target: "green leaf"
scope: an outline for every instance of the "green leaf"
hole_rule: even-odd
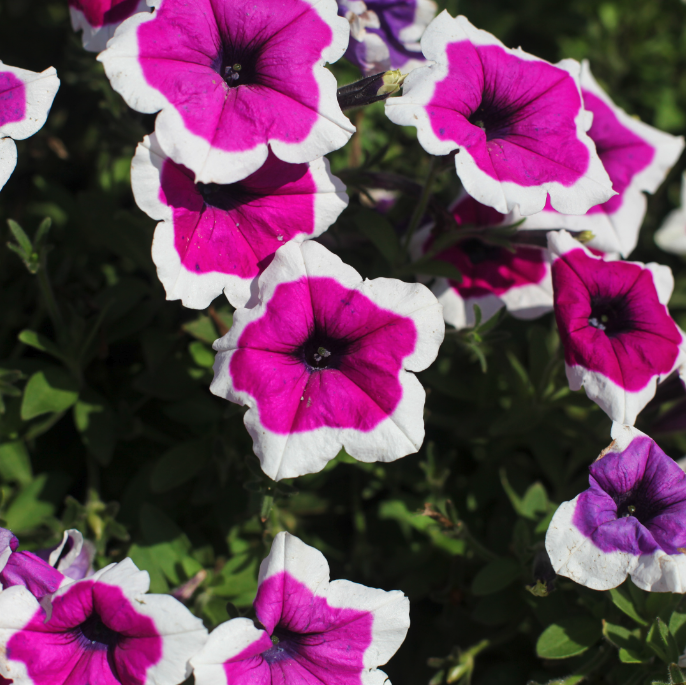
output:
[[[215,358],[214,352],[200,341],[194,341],[188,346],[189,353],[196,365],[202,368],[212,368]]]
[[[87,449],[98,461],[101,465],[106,466],[111,462],[116,442],[115,425],[115,413],[106,399],[91,389],[85,389],[73,409],[76,428],[80,432],[82,440]]]
[[[219,337],[215,325],[210,317],[205,315],[202,315],[194,320],[186,323],[182,326],[182,330],[198,340],[206,343],[211,344]]]
[[[549,505],[547,494],[544,486],[540,482],[536,482],[529,487],[525,493],[521,501],[521,509],[520,514],[526,518],[533,519],[537,519],[537,514],[547,512]]]
[[[563,619],[547,627],[540,636],[537,642],[536,651],[539,657],[547,659],[562,659],[571,657],[582,653],[595,644],[602,637],[602,628],[600,622],[588,616],[575,616]]]
[[[619,649],[619,657],[622,662],[627,663],[643,663],[651,660],[651,655],[647,653],[642,642],[637,630],[633,632],[622,626],[603,621],[603,634],[613,645]]]
[[[151,488],[153,492],[158,493],[166,492],[185,483],[196,475],[210,458],[210,443],[204,438],[183,443],[171,449],[160,458],[153,468],[151,475]]]
[[[4,515],[6,527],[16,533],[20,533],[37,527],[41,525],[54,514],[54,504],[39,499],[44,490],[48,480],[47,474],[41,474],[27,486],[23,488],[10,505]]]
[[[483,596],[495,593],[507,587],[521,576],[522,569],[519,563],[513,559],[509,558],[502,558],[491,562],[481,569],[474,578],[472,585],[472,592],[477,596]]]
[[[146,544],[133,546],[129,554],[137,565],[150,573],[155,583],[158,588],[168,587],[168,582],[175,586],[186,580],[183,563],[191,550],[191,545],[187,537],[175,523],[160,509],[148,503],[144,503],[141,507],[139,517],[140,528]],[[198,567],[197,562],[193,561],[192,571]]]
[[[646,643],[651,650],[666,664],[677,662],[680,655],[680,651],[675,639],[670,632],[668,626],[658,617],[649,629],[648,633]]]
[[[15,239],[27,257],[33,252],[33,246],[31,241],[28,236],[19,224],[15,221],[8,218],[7,223]]]
[[[25,443],[20,440],[0,444],[0,476],[7,481],[15,481],[22,485],[27,485],[32,481],[33,477],[31,463]]]
[[[29,329],[25,329],[20,332],[18,336],[19,341],[26,345],[34,348],[51,355],[60,360],[64,360],[65,358],[58,346],[45,336]]]
[[[386,217],[379,213],[368,209],[360,209],[355,213],[354,218],[355,225],[359,232],[372,242],[387,261],[392,264],[397,261],[401,251],[399,240],[395,231]]]
[[[627,587],[626,583],[616,588],[609,590],[609,592],[612,602],[623,612],[641,626],[647,626],[648,622],[641,616]]]
[[[75,380],[66,372],[58,368],[50,367],[34,373],[29,379],[25,387],[21,410],[21,418],[26,421],[46,413],[66,411],[78,400],[78,386]]]

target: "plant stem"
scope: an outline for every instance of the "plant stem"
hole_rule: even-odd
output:
[[[403,251],[407,253],[414,233],[418,227],[425,212],[431,193],[434,181],[438,171],[437,164],[437,157],[431,155],[429,170],[418,204],[416,206],[407,229],[403,242]]]
[[[62,341],[64,334],[64,322],[53,293],[52,288],[47,273],[45,259],[43,259],[41,266],[38,270],[36,275],[39,287],[47,310],[54,327],[58,340]]]

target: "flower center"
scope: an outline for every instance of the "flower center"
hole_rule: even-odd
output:
[[[663,511],[663,506],[647,495],[639,485],[639,488],[628,493],[616,494],[613,497],[617,505],[617,519],[634,516],[642,524],[648,524],[652,519]]]
[[[262,45],[239,46],[229,42],[225,42],[219,54],[214,67],[229,87],[233,88],[243,85],[259,84],[258,63]]]
[[[271,637],[272,647],[261,654],[264,660],[271,664],[291,658],[298,652],[299,644],[300,640],[304,638],[307,640],[307,636],[294,633],[279,626],[274,629],[274,633]]]
[[[245,204],[255,197],[253,194],[246,190],[244,186],[239,182],[236,183],[223,185],[212,183],[197,183],[196,186],[204,200],[206,205],[222,210],[227,211],[233,210]]]
[[[324,333],[315,330],[309,337],[296,351],[295,355],[307,365],[312,370],[322,370],[328,368],[338,368],[343,356],[348,352],[349,344],[347,341],[331,337]]]
[[[482,100],[478,108],[473,112],[469,118],[470,123],[481,128],[485,131],[487,141],[497,138],[503,138],[509,133],[516,110],[510,105],[503,103],[499,103],[493,95],[486,89],[482,96]]]
[[[472,264],[479,264],[488,261],[496,261],[500,256],[501,252],[501,248],[484,242],[476,238],[469,238],[459,243],[458,246],[466,255]]]
[[[107,649],[116,645],[119,638],[119,634],[105,625],[97,612],[94,611],[78,628],[90,649]]]
[[[599,296],[591,296],[591,311],[588,321],[590,325],[604,332],[609,337],[613,337],[630,331],[634,329],[634,325],[628,305],[624,296],[609,297]]]

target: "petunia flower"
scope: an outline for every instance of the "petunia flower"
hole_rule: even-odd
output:
[[[588,134],[595,144],[599,156],[618,194],[602,204],[592,207],[582,216],[561,215],[547,201],[544,211],[527,218],[521,229],[544,229],[563,228],[573,231],[590,231],[595,235],[589,246],[605,253],[617,253],[625,257],[635,249],[647,204],[644,192],[654,193],[680,156],[684,146],[684,139],[667,134],[636,119],[614,104],[593,77],[588,62],[584,61],[581,68],[581,89],[585,108],[593,114],[593,122]]]
[[[37,551],[36,555],[70,579],[79,580],[93,574],[92,564],[96,553],[96,549],[92,542],[83,539],[82,534],[77,530],[71,529],[64,532],[63,537],[59,544],[52,548]]]
[[[392,461],[418,450],[424,437],[423,414],[425,391],[412,372],[424,370],[435,359],[445,331],[440,305],[425,286],[386,279],[365,280],[352,268],[315,241],[283,245],[258,280],[258,302],[253,308],[236,310],[231,330],[213,345],[217,354],[211,392],[249,408],[243,418],[265,473],[276,480],[320,471],[345,446],[347,453],[364,462]]]
[[[390,659],[403,642],[409,627],[409,602],[402,592],[374,589],[345,580],[329,581],[329,566],[322,553],[283,531],[274,540],[269,556],[262,562],[254,606],[258,624],[246,618],[236,618],[218,626],[211,634],[203,650],[191,660],[196,685],[312,685],[324,683],[378,685],[388,682],[386,674],[377,669]]]
[[[682,177],[681,200],[681,207],[674,210],[668,215],[661,226],[655,234],[654,238],[657,245],[665,251],[681,255],[686,254],[686,173]]]
[[[69,8],[72,27],[75,32],[83,31],[82,36],[83,47],[90,52],[99,52],[105,49],[108,41],[114,34],[117,27],[127,18],[138,12],[151,12],[147,0],[69,0]],[[158,4],[160,0],[152,0],[149,5]]]
[[[149,574],[138,570],[129,558],[98,571],[90,578],[70,583],[53,594],[45,610],[25,587],[12,587],[0,593],[0,648],[7,658],[0,661],[0,673],[18,685],[70,685],[74,683],[100,683],[104,685],[140,685],[147,683],[158,685],[177,685],[190,675],[189,660],[206,644],[207,632],[200,620],[192,615],[180,602],[168,595],[145,594],[149,587]]]
[[[517,319],[532,319],[551,311],[553,306],[552,284],[550,273],[550,260],[546,250],[532,245],[516,245],[513,252],[474,236],[460,241],[436,255],[432,259],[450,263],[458,269],[463,277],[461,282],[446,278],[437,278],[432,289],[441,304],[445,321],[458,329],[473,326],[475,322],[474,304],[480,308],[482,321],[486,321],[504,306]],[[458,225],[475,228],[500,226],[508,223],[508,218],[490,207],[481,204],[464,192],[452,207],[452,212]],[[420,255],[433,246],[432,228],[430,224],[417,235],[417,243],[421,244]]]
[[[395,69],[401,69],[405,74],[419,66],[426,64],[419,41],[424,31],[435,15],[437,7],[432,0],[338,0],[339,14],[349,21],[351,30],[350,41],[345,57],[367,74]]]
[[[552,519],[546,535],[546,548],[556,572],[595,590],[607,590],[618,586],[630,575],[635,585],[646,591],[686,593],[686,486],[686,474],[653,440],[635,428],[615,423],[612,429],[613,442],[590,467],[589,488],[572,500],[561,504]]]
[[[336,0],[265,0],[257,5],[251,0],[165,0],[153,14],[142,13],[126,19],[99,58],[114,89],[138,112],[157,113],[156,132],[161,148],[175,161],[194,172],[196,182],[228,184],[244,179],[264,165],[270,147],[277,158],[290,163],[308,163],[345,144],[355,129],[339,108],[335,76],[323,66],[342,57],[349,39],[349,24],[337,14]]]
[[[15,586],[23,586],[39,600],[48,595],[52,594],[68,581],[63,573],[52,565],[35,554],[27,551],[17,552],[19,541],[9,530],[0,527],[0,591]],[[81,534],[77,531],[68,531],[65,535],[74,534],[75,540],[82,540]],[[81,552],[81,545],[77,544],[78,551]]]
[[[51,67],[40,73],[33,72],[6,65],[0,61],[0,190],[6,183],[17,164],[17,151],[14,140],[23,140],[35,134],[44,125],[60,84],[55,69]]]
[[[656,386],[683,362],[683,335],[670,316],[666,306],[673,288],[673,278],[669,267],[652,263],[646,265],[636,262],[606,261],[593,255],[565,231],[548,233],[549,248],[553,256],[552,275],[557,323],[564,348],[566,373],[571,388],[576,391],[583,385],[588,395],[616,422],[633,425],[638,414],[655,394]]]
[[[149,216],[159,221],[153,241],[152,255],[169,300],[180,299],[185,306],[198,309],[206,308],[223,291],[233,306],[244,306],[249,300],[256,278],[270,261],[275,251],[288,240],[302,241],[319,235],[329,227],[347,205],[348,197],[341,181],[330,173],[328,160],[321,158],[311,163],[295,165],[282,162],[271,153],[260,169],[241,181],[225,185],[194,183],[192,171],[172,161],[163,151],[154,133],[140,144],[132,163],[132,187],[137,203]]]
[[[446,155],[454,151],[457,174],[467,192],[480,202],[506,214],[518,204],[522,215],[527,216],[543,210],[548,194],[553,208],[568,214],[584,214],[591,206],[607,201],[613,194],[610,180],[586,132],[592,119],[584,109],[578,85],[579,64],[573,60],[564,60],[555,66],[522,51],[508,49],[490,33],[474,28],[464,16],[453,18],[444,10],[428,27],[421,40],[423,55],[435,64],[413,70],[404,82],[403,95],[386,101],[386,114],[396,124],[416,127],[419,141],[426,151],[434,155]]]

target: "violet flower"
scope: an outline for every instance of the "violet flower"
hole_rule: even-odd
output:
[[[403,95],[386,101],[386,113],[395,124],[417,127],[418,142],[432,155],[446,155],[454,151],[457,174],[467,192],[480,202],[506,214],[518,205],[522,215],[527,216],[543,210],[548,194],[553,208],[567,214],[583,214],[592,206],[606,201],[614,195],[611,182],[586,132],[591,124],[591,116],[584,110],[578,83],[579,63],[566,59],[555,66],[522,51],[508,49],[491,34],[473,27],[465,17],[452,18],[445,10],[428,27],[421,40],[424,56],[435,64],[413,70],[404,82]]]
[[[599,156],[608,173],[617,194],[604,203],[590,208],[586,214],[579,216],[561,215],[547,202],[544,211],[527,218],[521,230],[562,228],[572,231],[591,231],[595,237],[587,244],[592,248],[607,253],[628,256],[636,246],[639,232],[646,212],[645,192],[654,193],[680,156],[684,147],[684,139],[667,134],[636,119],[614,104],[594,79],[587,61],[582,62],[580,83],[585,108],[593,113],[593,122],[588,134],[595,144]]]
[[[673,288],[673,277],[668,267],[652,263],[646,265],[636,262],[606,261],[593,255],[565,231],[548,233],[549,248],[553,257],[552,274],[556,318],[564,348],[566,373],[571,388],[576,391],[583,385],[588,396],[594,401],[616,422],[633,425],[638,414],[655,394],[657,383],[663,380],[683,363],[683,335],[669,314],[666,306]]]
[[[339,108],[335,77],[323,65],[335,61],[343,55],[349,38],[349,26],[344,18],[337,16],[336,0],[264,0],[257,5],[251,0],[166,0],[152,14],[140,13],[124,21],[100,57],[113,87],[136,111],[158,114],[155,131],[161,148],[176,162],[190,169],[200,183],[232,184],[255,172],[267,161],[269,146],[278,159],[292,163],[308,163],[345,144],[355,129]]]
[[[556,572],[594,590],[607,590],[618,586],[630,575],[634,584],[645,591],[686,593],[686,474],[654,441],[633,427],[615,424],[612,430],[613,442],[590,467],[589,488],[571,501],[562,503],[553,517],[546,535],[546,548]]]
[[[6,65],[0,61],[0,190],[5,185],[17,164],[17,151],[14,140],[23,140],[35,134],[44,125],[60,84],[55,69],[51,67],[40,73],[33,72]]]
[[[13,586],[23,586],[40,601],[45,596],[56,592],[67,580],[64,574],[38,555],[27,551],[17,552],[19,541],[9,530],[0,527],[0,589],[4,591]],[[77,541],[82,535],[77,531],[67,531],[75,534]],[[81,549],[79,544],[78,548],[80,553]]]
[[[208,636],[201,620],[193,616],[180,602],[168,595],[148,595],[149,577],[146,572],[139,571],[130,559],[110,565],[86,579],[69,583],[50,596],[44,608],[26,588],[18,586],[0,592],[0,649],[6,658],[0,661],[0,673],[18,685],[66,685],[88,683],[104,685],[177,685],[190,675],[189,661],[204,645]]]
[[[138,205],[150,216],[160,222],[155,231],[152,255],[169,300],[180,299],[185,306],[202,310],[223,292],[234,306],[245,306],[256,286],[255,279],[269,263],[275,251],[290,239],[297,242],[320,235],[333,223],[348,204],[348,197],[341,181],[330,173],[328,160],[321,158],[311,163],[295,165],[282,162],[271,153],[262,168],[241,181],[226,185],[195,183],[189,170],[171,160],[162,150],[154,133],[140,144],[132,163],[132,188]]]
[[[329,581],[329,565],[321,553],[288,533],[282,532],[274,539],[270,553],[260,567],[258,592],[254,604],[258,623],[243,617],[230,620],[215,629],[201,652],[191,660],[197,685],[319,685],[326,683],[345,685],[381,685],[388,682],[387,675],[377,668],[388,661],[402,644],[409,627],[409,602],[400,590],[388,592],[343,580]]]
[[[424,370],[435,359],[445,331],[440,304],[425,286],[388,279],[363,280],[356,271],[313,240],[298,244],[292,242],[281,247],[258,280],[258,303],[250,309],[237,309],[231,330],[213,345],[217,353],[211,392],[249,408],[244,419],[265,473],[275,480],[318,472],[344,447],[350,455],[363,461],[392,461],[418,450],[424,438],[423,413],[425,391],[412,372]]]
[[[419,41],[424,31],[435,15],[437,7],[432,0],[338,0],[339,14],[349,20],[351,33],[350,40],[345,56],[351,62],[360,68],[365,75],[399,68],[404,74],[419,66],[426,64],[426,60],[422,55]]]

